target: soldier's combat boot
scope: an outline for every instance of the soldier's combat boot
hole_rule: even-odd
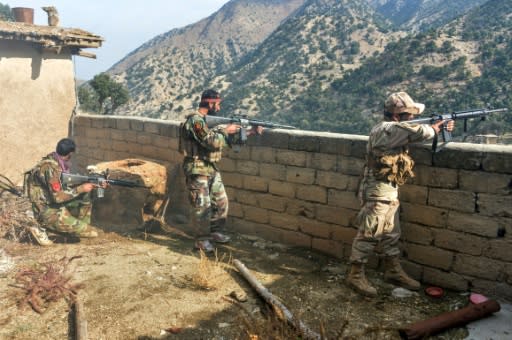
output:
[[[85,231],[83,231],[80,233],[78,235],[79,238],[94,238],[98,237],[98,233],[95,229],[97,228],[95,228],[90,225],[88,225]]]
[[[49,239],[47,234],[44,228],[38,227],[30,227],[29,230],[32,235],[37,243],[42,246],[48,246],[53,245],[53,242]]]
[[[367,281],[364,270],[364,264],[360,263],[352,263],[350,271],[347,281],[348,285],[354,289],[361,294],[366,296],[373,297],[377,296],[377,290]]]
[[[385,258],[385,272],[384,277],[385,281],[389,282],[407,289],[412,290],[419,290],[421,286],[419,282],[413,279],[407,275],[401,266],[400,261],[398,256],[393,256]]]

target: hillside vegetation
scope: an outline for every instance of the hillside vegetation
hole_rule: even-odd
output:
[[[134,114],[166,119],[180,119],[196,105],[201,91],[209,86],[220,90],[225,98],[223,109],[225,115],[243,114],[294,125],[303,129],[363,134],[379,119],[383,100],[391,91],[406,90],[416,99],[427,104],[427,114],[487,107],[510,107],[511,67],[511,33],[512,2],[508,0],[438,1],[359,0],[257,1],[232,0],[218,12],[196,24],[157,37],[128,56],[110,71],[127,84],[133,99],[130,106],[119,109],[118,114]],[[511,113],[494,116],[481,124],[470,124],[474,133],[503,133],[512,131]],[[422,22],[411,31],[411,22]],[[248,20],[260,26],[244,25]],[[422,18],[432,18],[427,24]],[[221,26],[224,34],[217,34]]]

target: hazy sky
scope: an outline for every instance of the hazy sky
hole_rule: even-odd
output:
[[[95,75],[106,70],[129,53],[150,39],[162,33],[194,23],[216,12],[230,0],[0,0],[0,3],[6,4],[12,7],[25,7],[34,8],[34,25],[47,25],[47,14],[40,7],[45,6],[55,6],[59,13],[61,27],[68,27],[79,28],[100,36],[105,39],[102,46],[97,49],[85,49],[84,51],[97,54],[97,59],[74,56],[77,79],[89,80]]]

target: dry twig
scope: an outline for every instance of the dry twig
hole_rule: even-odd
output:
[[[50,303],[58,300],[64,298],[70,305],[75,302],[77,294],[79,289],[83,288],[83,283],[71,283],[71,276],[68,272],[69,263],[73,260],[82,256],[75,256],[70,258],[64,257],[56,262],[50,262],[42,264],[36,268],[23,268],[16,274],[15,279],[18,284],[16,287],[23,289],[26,295],[19,302],[19,306],[22,307],[28,303],[37,313],[43,313],[48,307]]]

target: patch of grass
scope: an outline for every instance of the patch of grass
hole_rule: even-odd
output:
[[[231,278],[225,269],[229,268],[232,261],[232,256],[224,254],[219,258],[217,251],[215,251],[213,258],[208,257],[201,249],[200,251],[200,260],[197,266],[197,269],[194,274],[190,277],[190,281],[197,289],[206,290],[216,290],[224,285],[222,284]]]

